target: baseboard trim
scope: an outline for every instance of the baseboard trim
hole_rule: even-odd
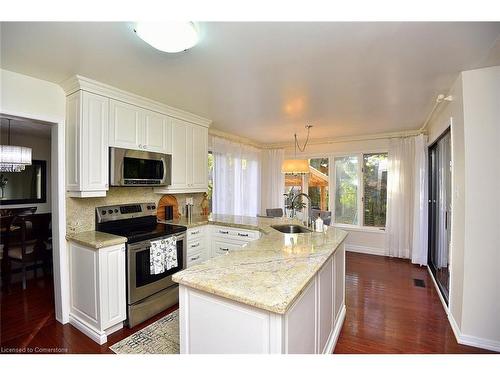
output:
[[[345,245],[345,250],[351,252],[362,253],[366,254],[382,256],[386,256],[386,253],[384,248],[380,248],[363,246],[348,244]]]
[[[464,345],[470,346],[493,351],[500,352],[500,342],[495,341],[476,337],[468,335],[463,334],[445,302],[440,290],[434,277],[429,267],[427,266],[428,271],[433,281],[434,286],[442,303],[444,309],[451,327],[456,339],[457,343]]]
[[[339,316],[336,324],[332,333],[328,339],[327,343],[324,350],[323,354],[332,354],[335,347],[339,337],[345,318],[346,314],[346,308],[345,304],[344,304],[339,314]]]
[[[107,342],[107,336],[105,332],[100,332],[96,330],[85,322],[79,319],[75,316],[70,313],[69,319],[69,323],[79,330],[94,341],[101,345]]]

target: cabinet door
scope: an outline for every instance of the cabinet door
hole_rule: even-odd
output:
[[[328,339],[333,328],[334,318],[334,307],[333,270],[333,257],[331,257],[324,265],[318,274],[318,349],[319,353],[323,353]]]
[[[105,97],[87,92],[82,92],[82,125],[81,130],[82,144],[82,150],[80,162],[82,182],[81,185],[83,191],[104,191],[108,190],[108,131],[109,109],[109,99]]]
[[[193,125],[192,128],[192,176],[191,187],[198,189],[208,189],[208,129],[204,127]]]
[[[141,140],[142,148],[144,150],[163,153],[167,153],[167,121],[168,117],[159,113],[151,111],[144,111],[144,119],[143,140]]]
[[[99,286],[101,317],[101,329],[103,330],[123,321],[126,319],[126,274],[125,251],[125,244],[105,248],[99,250]]]
[[[141,123],[143,120],[143,111],[141,108],[128,104],[114,100],[110,100],[110,121],[109,125],[110,133],[109,146],[116,147],[142,150],[140,146],[143,136],[143,127]]]
[[[172,119],[172,182],[169,188],[174,189],[186,189],[188,184],[187,171],[187,127],[185,122],[177,119]]]

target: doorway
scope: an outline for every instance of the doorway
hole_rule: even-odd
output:
[[[449,128],[429,147],[429,223],[428,264],[431,271],[441,292],[443,298],[447,305],[449,300],[449,254],[451,235],[451,216],[452,212],[451,205],[451,134]]]

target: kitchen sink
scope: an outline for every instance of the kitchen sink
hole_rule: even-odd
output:
[[[271,225],[271,227],[283,233],[308,233],[313,231],[305,227],[298,225],[288,224],[284,224],[286,225]]]

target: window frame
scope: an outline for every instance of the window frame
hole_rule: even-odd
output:
[[[388,154],[388,150],[369,150],[371,151],[337,153],[329,155],[329,171],[331,191],[329,206],[331,207],[332,217],[335,227],[368,232],[378,232],[385,231],[385,227],[375,226],[364,226],[364,181],[363,177],[364,155],[373,154]],[[358,219],[358,225],[339,223],[335,222],[336,175],[334,166],[335,158],[340,158],[342,157],[356,157],[358,161],[358,189],[357,193],[358,205],[357,209]]]

